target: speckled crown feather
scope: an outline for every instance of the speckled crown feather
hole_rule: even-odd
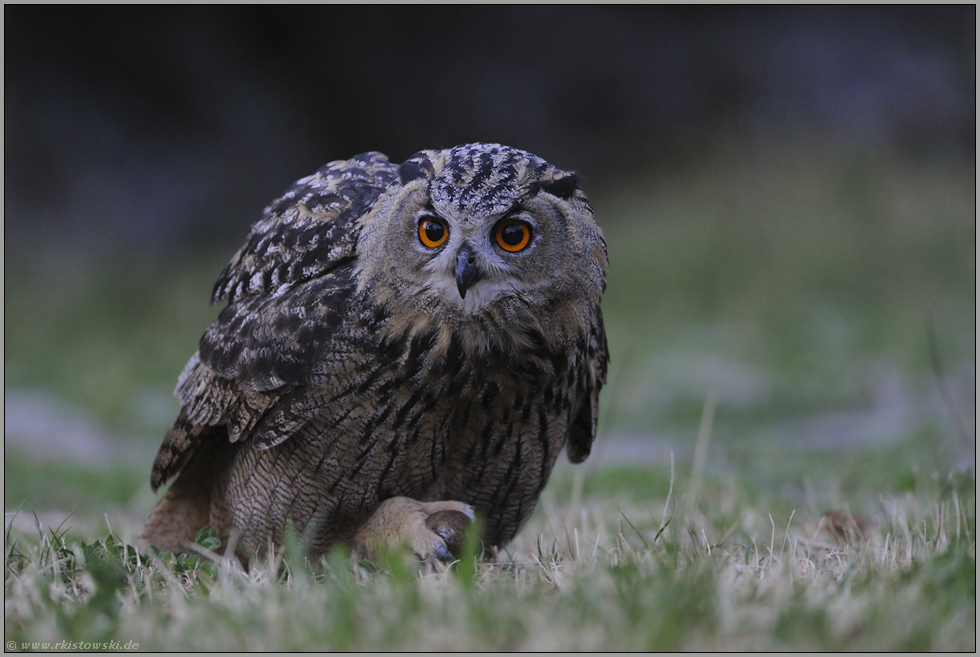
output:
[[[561,170],[535,155],[528,152],[499,144],[476,143],[458,146],[444,151],[419,151],[399,167],[400,179],[404,183],[423,176],[431,179],[430,194],[433,204],[451,207],[458,211],[491,216],[502,214],[526,198],[544,189],[563,198],[570,196],[577,188],[577,176]]]

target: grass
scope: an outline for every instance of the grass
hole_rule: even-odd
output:
[[[608,288],[603,300],[615,376],[622,378],[619,394],[604,399],[616,425],[638,432],[696,424],[706,392],[715,391],[719,412],[745,423],[750,432],[780,419],[839,409],[869,408],[891,387],[915,399],[934,383],[928,331],[934,331],[940,357],[950,375],[962,369],[967,388],[960,404],[972,404],[969,380],[975,377],[975,196],[973,167],[945,161],[919,162],[824,154],[818,150],[769,152],[762,148],[736,156],[718,157],[696,171],[664,172],[600,191],[593,200],[610,249]]]
[[[180,261],[173,272],[140,263],[110,264],[101,269],[93,265],[42,272],[12,266],[5,264],[5,384],[7,388],[41,388],[88,412],[116,431],[157,431],[179,408],[170,396],[181,368],[196,348],[197,340],[219,311],[208,303],[211,285],[223,265],[216,260],[208,264]]]
[[[40,461],[15,452],[5,452],[4,500],[8,508],[16,508],[23,503],[37,509],[56,509],[70,503],[98,516],[104,508],[125,508],[146,483],[146,473],[136,468],[114,468],[109,472],[97,469],[83,467],[62,461]]]
[[[5,638],[18,647],[63,641],[138,643],[141,650],[312,650],[321,651],[550,650],[975,650],[976,617],[976,493],[973,473],[921,478],[908,492],[853,497],[837,514],[796,510],[773,513],[748,483],[704,479],[698,501],[685,515],[687,482],[657,469],[647,471],[658,491],[649,496],[642,470],[566,471],[557,474],[529,525],[495,563],[465,557],[449,568],[419,568],[396,552],[377,569],[359,569],[340,551],[312,564],[288,551],[244,571],[218,558],[137,552],[115,533],[88,542],[66,530],[8,530],[5,537]]]

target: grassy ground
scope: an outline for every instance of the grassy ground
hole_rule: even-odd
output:
[[[595,457],[628,439],[658,447],[657,456],[620,468],[614,459],[556,471],[529,525],[496,564],[463,559],[448,572],[416,572],[397,559],[361,580],[343,556],[307,567],[296,557],[239,572],[203,559],[141,556],[129,548],[155,499],[147,486],[151,455],[178,408],[170,394],[182,366],[218,309],[206,304],[212,283],[231,253],[142,263],[84,263],[38,271],[9,254],[5,261],[5,387],[79,408],[104,435],[104,462],[41,458],[31,447],[44,433],[5,421],[5,590],[5,638],[21,651],[23,642],[136,641],[141,649],[490,650],[542,649],[975,650],[975,170],[971,164],[825,153],[816,148],[772,151],[759,147],[711,156],[689,169],[654,172],[620,184],[586,185],[609,244],[611,262],[603,304],[612,358]]]
[[[744,480],[706,478],[696,482],[662,469],[610,468],[589,471],[565,469],[554,478],[530,524],[495,564],[465,557],[448,569],[418,568],[397,552],[378,568],[358,570],[340,553],[312,565],[288,553],[244,571],[205,557],[139,554],[115,533],[90,542],[72,536],[72,531],[8,530],[5,540],[5,639],[19,650],[65,641],[135,643],[147,650],[732,650],[975,650],[976,624],[976,494],[973,474],[898,478],[876,496],[866,487],[837,509],[787,509]],[[695,504],[689,495],[696,486],[701,491]]]

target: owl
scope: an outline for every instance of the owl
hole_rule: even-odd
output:
[[[504,546],[531,514],[563,448],[574,464],[588,457],[596,430],[599,394],[606,377],[608,355],[600,304],[607,263],[606,244],[577,178],[530,153],[497,144],[480,143],[417,153],[399,166],[376,151],[329,164],[293,185],[266,209],[215,284],[211,302],[227,301],[180,375],[175,393],[182,406],[153,463],[152,489],[174,480],[144,526],[141,543],[180,552],[203,525],[214,525],[221,539],[247,558],[279,545],[287,523],[292,523],[312,557],[342,543],[366,554],[381,545],[406,541],[421,559],[452,559],[461,517],[481,516],[484,547]]]

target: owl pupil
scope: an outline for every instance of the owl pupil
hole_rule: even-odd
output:
[[[433,242],[438,242],[442,240],[445,232],[445,230],[443,226],[437,222],[433,221],[428,221],[424,227],[425,234],[428,239]]]
[[[500,235],[502,240],[507,244],[511,246],[517,246],[524,240],[524,228],[517,224],[512,224],[503,228]]]

